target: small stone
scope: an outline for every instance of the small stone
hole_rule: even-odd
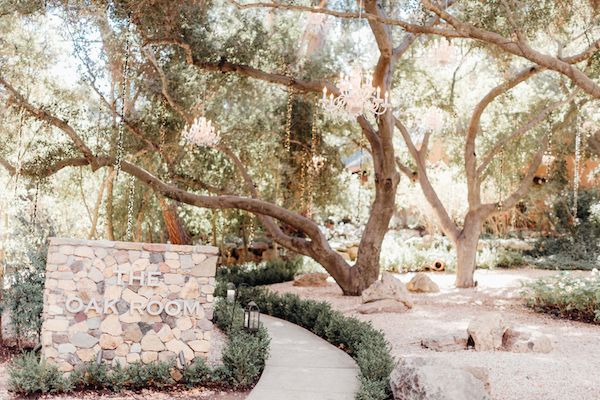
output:
[[[412,292],[429,293],[439,292],[440,290],[438,285],[425,273],[419,272],[410,280],[406,286],[408,290]]]
[[[122,330],[121,323],[117,315],[107,315],[102,322],[100,326],[101,331],[110,335],[117,336],[121,335],[123,331]]]
[[[184,269],[191,269],[194,265],[191,255],[181,255],[179,259],[181,268]]]
[[[133,353],[141,353],[141,344],[139,343],[133,343],[130,348],[130,352]]]
[[[67,335],[65,334],[52,334],[52,343],[56,344],[60,344],[69,343],[69,339]]]
[[[87,349],[91,348],[99,342],[98,339],[86,333],[82,332],[77,332],[71,336],[70,340],[73,345],[79,348]]]
[[[129,345],[125,343],[122,343],[116,348],[115,353],[118,356],[124,357],[125,356],[129,353]]]
[[[159,337],[154,333],[148,333],[142,338],[141,342],[141,346],[143,351],[161,351],[165,349],[165,346]]]
[[[363,291],[362,296],[363,303],[367,303],[382,300],[395,300],[402,303],[409,309],[413,307],[413,303],[405,286],[402,282],[394,277],[391,273],[383,272],[382,275],[381,280],[375,281],[370,287]]]
[[[87,362],[95,359],[96,355],[96,350],[90,348],[86,348],[84,349],[80,349],[76,351],[76,354],[82,362]]]
[[[176,354],[170,351],[161,351],[158,356],[158,360],[164,362],[169,362],[174,360],[177,356]]]
[[[123,339],[119,336],[112,336],[107,334],[103,334],[100,336],[100,340],[99,342],[102,349],[107,350],[113,350],[117,348],[122,342],[123,344]]]
[[[158,357],[158,353],[154,351],[146,351],[141,353],[141,360],[144,364],[148,364],[157,361]]]
[[[66,331],[69,326],[69,320],[56,318],[54,319],[46,320],[43,326],[45,330],[52,331],[61,332]]]
[[[178,328],[183,331],[189,329],[191,329],[193,325],[192,322],[191,318],[187,317],[179,317],[181,318],[177,319],[176,324],[177,328]]]
[[[174,352],[176,355],[183,351],[186,360],[192,360],[194,357],[194,353],[190,347],[179,339],[174,339],[166,343],[167,350]]]
[[[102,272],[98,269],[97,268],[93,268],[88,272],[87,276],[93,281],[97,283],[102,281],[104,280],[104,276]]]
[[[86,325],[89,330],[92,330],[99,329],[101,321],[100,317],[96,317],[94,318],[88,318],[86,321]]]
[[[180,369],[175,368],[171,368],[170,371],[170,375],[172,379],[176,382],[179,382],[183,377],[183,375],[181,371],[178,370]]]
[[[460,336],[462,335],[447,335],[430,338],[423,339],[421,342],[421,346],[428,349],[440,352],[452,352],[457,351],[466,350],[467,346],[467,339],[466,335]]]
[[[217,257],[210,257],[201,263],[192,268],[191,275],[198,277],[211,277],[215,276],[216,271],[216,267]]]
[[[66,263],[68,258],[67,255],[58,252],[54,252],[54,253],[49,254],[47,258],[47,263],[50,264],[60,265]]]
[[[76,256],[87,258],[94,258],[94,252],[91,247],[83,246],[79,246],[74,249],[74,253],[72,253]]]
[[[73,344],[69,343],[65,343],[58,345],[57,349],[60,355],[61,354],[67,354],[69,353],[74,354],[77,350],[77,349]]]
[[[134,363],[140,361],[141,359],[140,354],[136,353],[130,353],[126,356],[126,360],[128,364]]]
[[[194,351],[199,352],[207,353],[210,349],[210,342],[207,340],[194,340],[189,342],[188,343],[188,344]]]
[[[179,274],[172,274],[166,273],[168,274],[164,274],[164,282],[168,285],[183,285],[184,283],[184,276]]]
[[[469,340],[473,343],[475,350],[480,351],[493,351],[501,349],[504,335],[506,331],[510,328],[510,325],[503,320],[502,316],[498,313],[493,313],[479,316],[470,322],[467,331]]]
[[[154,253],[150,253],[150,255],[149,259],[151,264],[158,264],[164,261],[164,257],[162,253],[152,252]]]

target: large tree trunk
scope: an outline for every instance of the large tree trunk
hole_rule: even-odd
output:
[[[167,203],[165,199],[159,197],[159,202],[163,214],[163,218],[166,226],[169,239],[172,244],[187,245],[191,243],[191,239],[177,214],[177,210],[176,205]]]
[[[464,227],[455,243],[457,254],[456,279],[456,287],[463,288],[470,288],[476,286],[474,279],[474,274],[476,267],[476,262],[477,248],[482,227],[482,218],[469,212],[465,219]]]

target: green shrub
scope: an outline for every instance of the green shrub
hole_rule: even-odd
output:
[[[361,385],[355,397],[355,400],[386,400],[392,398],[389,392],[388,385],[386,382],[379,380],[371,380],[361,377],[360,381]]]
[[[347,317],[338,311],[333,310],[328,303],[311,300],[304,300],[293,294],[277,294],[264,288],[251,287],[238,289],[238,301],[242,304],[246,304],[251,300],[256,302],[262,312],[298,324],[344,350],[355,359],[360,370],[361,387],[356,399],[383,400],[390,399],[389,386],[389,376],[395,365],[394,360],[390,353],[390,346],[382,332],[374,329],[370,323],[361,321],[352,317]]]
[[[303,262],[301,256],[290,260],[277,260],[260,263],[259,264],[249,263],[238,266],[221,267],[217,272],[217,280],[224,283],[231,282],[237,286],[241,285],[256,286],[266,285],[289,281],[293,280],[295,275],[299,272]],[[217,286],[216,295],[223,297],[226,289],[224,285]]]
[[[594,213],[600,203],[600,197],[596,190],[579,191],[577,213],[578,223],[574,224],[570,221],[571,205],[569,201],[559,201],[554,204],[553,219],[558,236],[552,237],[541,237],[535,244],[534,249],[525,254],[531,258],[530,263],[540,268],[567,270],[579,269],[590,270],[594,268],[600,268],[600,221]]]
[[[44,360],[41,361],[35,352],[28,352],[14,358],[8,366],[8,372],[9,376],[8,385],[9,390],[18,394],[27,395],[34,394],[53,393],[64,392],[70,390],[69,382],[64,378],[62,373],[55,366],[47,364]]]
[[[82,364],[74,370],[70,377],[71,386],[75,389],[80,390],[84,389],[101,390],[107,387],[109,372],[109,366],[105,363],[96,364],[94,361],[89,361]]]
[[[264,367],[269,345],[269,339],[266,330],[262,328],[254,334],[248,333],[241,328],[233,328],[229,333],[226,346],[223,351],[222,356],[223,364],[231,383],[234,388],[238,389],[250,387],[260,375]]]
[[[551,314],[558,317],[588,322],[600,323],[600,276],[596,269],[588,277],[575,277],[566,272],[554,277],[542,278],[527,284],[524,293],[527,305],[537,311]]]
[[[183,372],[183,377],[182,382],[189,386],[206,385],[214,381],[213,371],[211,369],[202,358],[196,358]]]
[[[166,362],[158,362],[147,364],[143,364],[139,361],[128,365],[125,369],[127,387],[133,390],[139,390],[143,388],[155,388],[159,389],[174,384],[170,371],[172,367],[172,363]]]

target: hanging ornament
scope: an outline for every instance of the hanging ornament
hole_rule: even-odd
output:
[[[39,178],[36,182],[34,195],[32,213],[31,217],[30,230],[32,233],[34,230],[34,228],[37,221],[38,203],[39,191],[40,181]]]
[[[392,106],[390,102],[388,91],[382,98],[381,87],[374,88],[370,76],[364,74],[362,70],[358,67],[353,67],[350,75],[341,74],[340,80],[337,84],[341,93],[335,98],[333,94],[327,95],[327,88],[324,86],[321,102],[322,106],[326,112],[330,113],[334,118],[352,120],[360,115],[371,114],[378,116],[383,114]]]
[[[503,207],[503,198],[502,179],[504,176],[504,149],[501,149],[499,154],[500,160],[500,176],[498,180],[498,189],[497,187],[499,200],[498,203],[498,210],[501,210]]]
[[[220,140],[220,135],[217,129],[212,124],[212,122],[204,117],[198,117],[193,123],[193,124],[184,130],[183,135],[184,139],[189,143],[197,146],[212,147],[217,146]]]
[[[432,61],[440,66],[445,66],[454,63],[456,59],[456,53],[454,48],[447,39],[440,39],[437,44],[437,46],[432,47],[429,53],[429,57]]]
[[[291,84],[288,88],[287,108],[286,111],[286,134],[284,146],[286,151],[289,153],[291,148],[291,132],[292,128],[293,108],[293,104],[294,90]]]
[[[118,177],[121,170],[121,165],[124,153],[123,143],[125,122],[125,112],[126,94],[128,82],[129,68],[129,55],[130,51],[129,46],[129,37],[128,32],[126,32],[125,49],[125,57],[122,77],[121,94],[120,117],[118,132],[118,136],[117,155],[115,164],[116,176]]]
[[[129,181],[129,190],[127,214],[127,227],[126,236],[128,241],[132,240],[133,216],[133,206],[135,190],[135,179],[133,175],[131,175]]]
[[[580,222],[577,216],[578,206],[578,194],[580,175],[579,168],[580,170],[580,162],[581,140],[581,130],[577,129],[576,133],[575,144],[574,170],[573,177],[573,209],[572,211],[574,223],[576,225]]]

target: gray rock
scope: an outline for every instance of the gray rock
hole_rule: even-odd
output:
[[[78,348],[82,348],[86,349],[91,348],[99,342],[98,339],[86,333],[82,332],[78,332],[71,336],[71,343]]]
[[[450,352],[466,350],[467,346],[467,339],[466,335],[451,334],[430,338],[426,338],[421,341],[422,347],[432,350],[440,352]]]
[[[154,252],[150,254],[150,263],[153,264],[159,264],[160,262],[164,262],[164,257],[162,253],[158,253]]]
[[[487,373],[481,369],[477,368],[472,371],[472,367],[460,368],[448,364],[441,360],[418,357],[404,357],[398,364],[392,373],[390,379],[390,384],[394,399],[401,400],[490,400],[490,395],[486,389]]]
[[[548,336],[535,332],[530,332],[521,330],[507,329],[503,336],[502,346],[504,350],[512,352],[522,353],[529,352],[547,353],[553,350],[553,346]]]
[[[405,286],[401,281],[397,279],[391,274],[387,272],[383,272],[382,275],[381,280],[375,281],[370,287],[363,291],[362,298],[363,303],[368,303],[380,300],[394,300],[398,302],[403,303],[406,308],[409,309],[413,307],[413,303]],[[389,306],[392,303],[387,302]]]

